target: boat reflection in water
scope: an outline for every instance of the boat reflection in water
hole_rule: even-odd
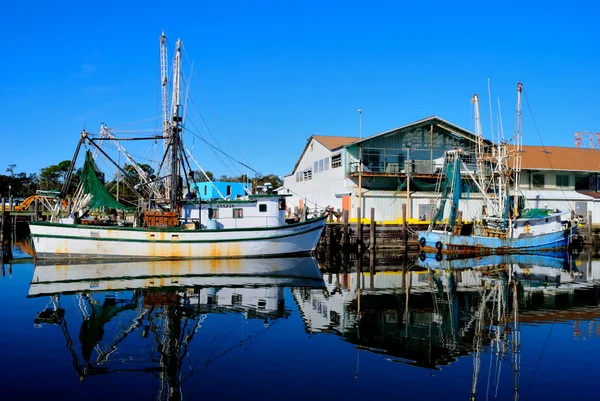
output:
[[[324,281],[314,258],[275,258],[271,259],[200,260],[111,263],[107,264],[37,264],[27,297],[50,297],[49,305],[35,317],[34,325],[57,325],[61,328],[76,371],[80,381],[94,375],[133,371],[155,374],[160,379],[156,390],[158,399],[182,399],[182,382],[186,376],[182,374],[182,367],[192,340],[197,331],[208,323],[207,319],[225,314],[241,316],[240,324],[258,318],[258,329],[242,337],[207,331],[214,338],[203,351],[209,356],[201,362],[207,366],[216,353],[220,355],[246,344],[282,317],[287,317],[291,311],[285,306],[284,291],[285,287],[298,287],[308,289],[324,289]],[[208,348],[216,343],[223,348],[218,352]],[[73,332],[79,323],[78,338]],[[191,368],[186,377],[192,376]],[[77,337],[81,346],[76,346]]]
[[[482,353],[496,373],[500,364],[509,364],[504,373],[512,376],[513,396],[518,399],[521,345],[520,326],[522,322],[551,323],[561,320],[593,319],[600,318],[600,310],[596,296],[600,283],[600,264],[578,265],[565,253],[543,255],[495,255],[483,258],[453,260],[417,259],[417,265],[377,272],[373,275],[366,273],[324,273],[327,288],[326,292],[301,289],[294,289],[294,295],[301,308],[309,332],[334,334],[355,345],[358,351],[357,369],[359,369],[360,352],[366,351],[383,355],[391,361],[432,369],[451,364],[464,357],[473,358],[473,377],[471,396],[477,396],[479,378]]]

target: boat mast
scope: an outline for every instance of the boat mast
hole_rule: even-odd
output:
[[[518,81],[517,88],[517,103],[515,129],[513,139],[513,153],[514,151],[513,160],[514,182],[513,205],[513,214],[514,218],[518,218],[518,198],[521,164],[522,142],[522,118],[521,101],[522,83]]]
[[[168,151],[170,139],[170,131],[169,129],[170,125],[168,111],[168,69],[167,60],[166,37],[163,31],[160,37],[160,53],[161,75],[162,106],[162,120],[163,118],[162,132],[164,147],[164,152],[166,152],[166,166],[171,166],[171,157]],[[165,190],[165,198],[169,199],[170,187],[170,177],[168,176],[164,180]]]
[[[480,118],[479,106],[478,99],[478,94],[473,94],[472,102],[474,105],[475,131],[477,138],[477,152],[476,156],[477,170],[477,177],[479,182],[479,186],[485,190],[486,186],[484,175],[484,151],[482,130]],[[489,208],[487,195],[483,192],[482,194],[486,210]]]
[[[169,195],[169,202],[171,206],[171,210],[175,210],[178,197],[180,169],[179,161],[180,143],[180,133],[181,129],[179,124],[182,120],[180,113],[181,106],[180,103],[180,78],[181,56],[181,41],[177,40],[175,56],[173,63],[173,80],[172,103],[172,123],[170,129],[170,143],[171,147],[170,152],[171,155],[169,176],[171,177],[171,183]]]

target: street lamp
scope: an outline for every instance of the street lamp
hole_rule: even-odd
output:
[[[358,162],[358,168],[359,166],[358,175],[358,211],[357,216],[359,223],[362,222],[362,172],[363,168],[362,159],[362,144],[359,145]],[[359,117],[359,127],[360,139],[362,139],[362,109],[358,109]]]
[[[359,117],[359,125],[360,129],[359,130],[360,139],[362,139],[362,109],[358,109]]]

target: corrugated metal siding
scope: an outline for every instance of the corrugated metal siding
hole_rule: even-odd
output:
[[[395,221],[402,218],[402,205],[406,203],[406,192],[384,191],[369,191],[363,195],[362,200],[363,206],[362,217],[370,218],[370,209],[375,207],[375,219],[378,221]],[[424,220],[428,220],[430,216],[419,216],[420,206],[424,204],[426,211],[430,205],[434,205],[437,200],[436,194],[430,193],[414,193],[411,197],[411,218]],[[463,212],[463,220],[471,220],[480,215],[484,203],[478,194],[472,194],[468,199],[462,198],[458,208]],[[356,209],[358,206],[358,197],[353,195],[352,216],[356,217]],[[446,214],[444,217],[448,217],[449,211],[447,207]]]

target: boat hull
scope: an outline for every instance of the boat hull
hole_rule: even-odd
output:
[[[524,236],[516,238],[502,238],[492,237],[456,235],[450,233],[439,231],[423,232],[419,233],[419,243],[423,252],[428,253],[438,253],[452,255],[470,255],[520,253],[556,251],[568,249],[575,229],[576,228],[573,227],[553,232],[529,236]]]
[[[195,230],[149,228],[136,228],[75,225],[35,222],[29,223],[36,259],[76,259],[80,260],[127,259],[182,259],[205,258],[243,258],[306,255],[310,255],[315,249],[325,224],[325,217],[285,226],[238,229]]]
[[[324,288],[325,284],[316,261],[311,257],[296,258],[187,260],[175,261],[167,260],[147,261],[72,263],[64,263],[59,261],[37,262],[27,297],[36,297],[45,295],[134,290],[134,289],[171,288],[218,288],[229,287],[233,288],[246,287],[250,288],[265,287],[299,287]]]

